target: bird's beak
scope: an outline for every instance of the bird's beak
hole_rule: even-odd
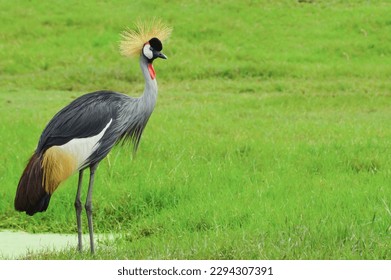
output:
[[[163,59],[167,59],[167,56],[160,52],[156,52],[156,57],[162,58]]]

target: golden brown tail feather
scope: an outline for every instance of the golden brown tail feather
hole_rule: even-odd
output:
[[[42,158],[40,154],[34,153],[30,159],[20,179],[17,189],[14,204],[15,209],[19,211],[25,211],[29,215],[33,215],[38,212],[46,211],[50,200],[51,195],[45,191],[42,182],[43,177]]]

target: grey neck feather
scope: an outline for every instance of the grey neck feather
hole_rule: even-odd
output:
[[[119,139],[129,139],[133,141],[134,145],[134,153],[137,149],[141,135],[155,106],[158,90],[156,80],[151,78],[148,68],[148,60],[141,54],[140,61],[140,66],[145,79],[145,87],[143,95],[137,98],[132,98],[125,95],[124,96],[129,102],[122,103],[122,107],[117,121],[118,121],[116,131],[121,135]]]
[[[156,102],[158,90],[156,79],[152,79],[149,72],[148,67],[148,61],[142,54],[140,57],[140,66],[145,79],[145,87],[144,92],[140,99],[141,102],[145,105],[147,110],[151,112],[152,112]]]

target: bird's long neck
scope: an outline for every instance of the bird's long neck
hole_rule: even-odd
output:
[[[140,57],[140,65],[143,75],[145,79],[145,87],[144,92],[140,99],[144,104],[145,105],[152,111],[154,107],[156,102],[158,89],[156,80],[156,76],[152,63],[149,63],[147,59],[142,55]]]

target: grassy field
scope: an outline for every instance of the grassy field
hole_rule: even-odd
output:
[[[131,147],[116,147],[101,164],[97,172],[93,201],[96,233],[119,233],[114,241],[101,242],[96,256],[76,253],[75,247],[63,252],[46,251],[41,254],[25,256],[34,259],[363,259],[391,259],[391,18],[391,4],[387,1],[185,1],[168,1],[156,5],[148,1],[0,1],[0,228],[37,232],[77,233],[73,204],[76,191],[77,175],[71,178],[54,194],[47,212],[30,217],[13,210],[13,200],[19,177],[46,124],[58,110],[83,93],[106,88],[138,97],[144,85],[137,61],[120,57],[118,50],[119,33],[138,18],[160,17],[174,27],[174,33],[163,49],[169,60],[155,62],[159,89],[158,103],[143,136],[138,154],[132,159]]]

